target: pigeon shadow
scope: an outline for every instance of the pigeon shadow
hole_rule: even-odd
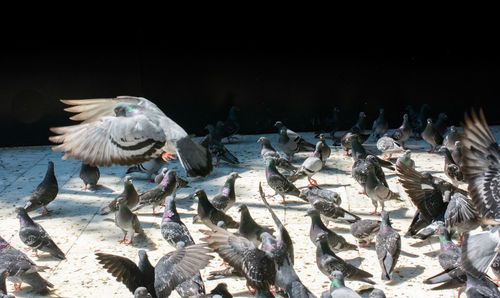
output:
[[[418,258],[419,256],[405,251],[401,250],[400,254],[404,256],[414,258]]]
[[[418,265],[414,266],[416,267],[407,267],[405,266],[396,268],[393,273],[392,279],[393,280],[387,284],[392,285],[397,285],[416,277],[424,272],[425,267]]]
[[[145,234],[138,234],[138,235],[134,237],[134,241],[133,246],[139,249],[145,249],[152,250],[156,250],[157,247],[155,243]]]

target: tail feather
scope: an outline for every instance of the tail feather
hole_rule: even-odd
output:
[[[211,173],[213,169],[212,160],[212,156],[210,152],[204,147],[194,142],[187,136],[182,138],[176,142],[176,148],[177,154],[182,165],[186,172],[189,177],[196,177],[201,176],[205,177]]]
[[[128,174],[136,172],[140,172],[140,169],[138,165],[134,165],[130,167],[129,167],[126,172],[126,174]]]

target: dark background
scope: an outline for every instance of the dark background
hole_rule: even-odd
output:
[[[204,134],[203,126],[226,118],[230,105],[240,106],[241,133],[275,132],[271,124],[280,119],[289,127],[298,131],[313,130],[313,116],[325,117],[337,105],[342,111],[344,129],[351,127],[359,111],[366,111],[369,127],[377,116],[379,107],[384,107],[392,128],[400,125],[405,106],[411,103],[417,110],[423,102],[431,106],[431,116],[435,118],[439,112],[447,112],[450,124],[459,124],[465,111],[473,107],[484,107],[490,124],[500,124],[497,107],[500,96],[500,50],[491,36],[445,30],[415,31],[385,35],[377,31],[347,32],[343,30],[311,30],[304,32],[265,31],[227,32],[204,30],[186,32],[174,27],[154,28],[123,26],[69,28],[59,25],[52,28],[40,28],[33,26],[28,29],[12,30],[3,34],[0,52],[0,95],[2,106],[0,117],[3,130],[0,146],[48,144],[49,127],[72,124],[58,99],[72,99],[132,95],[145,97],[153,101],[171,118],[192,134]]]

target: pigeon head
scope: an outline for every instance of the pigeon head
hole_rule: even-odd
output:
[[[438,235],[447,236],[447,230],[443,222],[442,221],[438,221],[437,224],[437,229],[436,231]]]
[[[438,120],[443,121],[448,119],[448,116],[444,113],[440,113],[438,116]]]
[[[277,242],[275,238],[267,232],[263,232],[260,236],[260,239],[262,243],[262,249],[265,251],[270,251],[277,247]]]
[[[139,106],[137,105],[133,105],[129,103],[123,102],[121,102],[114,106],[115,117],[126,117],[137,113],[139,109]]]
[[[199,189],[195,190],[195,191],[193,195],[193,197],[198,197],[198,198],[202,197],[206,197],[206,194],[204,190],[202,189]]]
[[[176,243],[176,249],[179,249],[177,250],[185,248],[186,244],[185,246],[185,242],[181,241],[180,241]]]
[[[217,225],[219,228],[226,229],[226,225],[224,221],[223,222],[222,220],[218,222]]]
[[[234,178],[232,179],[241,178],[237,172],[232,172],[230,175],[230,177]]]
[[[331,271],[330,278],[332,281],[331,288],[343,287],[344,285],[344,276],[342,272],[337,270],[332,272]]]
[[[404,114],[403,116],[403,120],[408,121],[409,116],[407,115],[409,114]]]
[[[257,141],[257,143],[266,144],[270,144],[269,138],[268,140],[266,137],[260,137]]]
[[[411,157],[411,151],[412,150],[408,149],[404,151],[404,156],[408,158]]]
[[[432,124],[433,122],[431,118],[428,118],[427,120],[427,124]]]
[[[54,163],[51,161],[49,161],[48,164],[48,168],[52,170],[54,169]]]
[[[276,128],[280,129],[285,126],[284,125],[281,121],[276,121],[274,125],[275,129]]]
[[[124,179],[124,183],[127,184],[132,184],[132,177],[130,176],[125,176]]]
[[[380,289],[373,289],[373,290],[369,295],[369,297],[374,298],[384,298],[386,297],[384,292]]]
[[[306,189],[303,189],[300,191],[299,198],[305,199],[307,198],[307,194],[311,191],[310,190],[309,188],[304,188]]]
[[[241,204],[238,209],[239,212],[248,211],[248,206],[245,204]]]
[[[149,293],[145,287],[138,287],[134,292],[134,297],[142,298],[146,298],[151,297]]]
[[[304,216],[311,216],[309,217],[319,216],[319,212],[315,209],[313,208],[309,208]]]
[[[456,127],[452,125],[451,127],[450,125],[450,131],[454,133],[458,132],[457,131]]]
[[[127,201],[127,197],[120,197],[117,203],[121,206],[122,205],[126,205],[128,200]]]

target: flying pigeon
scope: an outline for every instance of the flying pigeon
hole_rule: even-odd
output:
[[[381,215],[381,223],[379,231],[376,238],[376,246],[375,244],[376,251],[382,271],[382,280],[391,280],[391,274],[397,263],[401,250],[401,239],[399,233],[392,228],[390,222],[388,213],[382,210]]]
[[[132,210],[134,212],[148,205],[152,205],[153,211],[153,215],[156,215],[155,211],[155,207],[159,205],[164,203],[166,197],[171,195],[175,197],[175,193],[177,190],[177,175],[175,171],[169,170],[160,183],[153,188],[139,195],[139,201],[137,205]]]
[[[101,208],[100,213],[102,215],[106,215],[110,213],[118,210],[118,202],[120,198],[125,198],[127,202],[127,208],[132,209],[137,205],[139,201],[139,196],[136,191],[130,176],[126,176],[124,179],[124,188],[123,192],[114,199],[105,207]]]
[[[188,245],[194,244],[194,241],[187,227],[181,220],[176,208],[175,199],[173,196],[167,196],[166,201],[165,208],[161,224],[161,233],[163,237],[172,247],[176,247],[177,243],[181,241]]]
[[[233,220],[230,216],[226,214],[222,211],[215,208],[208,199],[206,194],[204,190],[199,189],[195,191],[193,196],[198,198],[198,209],[197,207],[198,214],[193,218],[193,222],[200,220],[207,225],[210,224],[216,225],[219,221],[223,221],[228,228],[239,228],[239,223]]]
[[[282,157],[272,146],[268,138],[264,137],[260,137],[257,142],[261,144],[261,149],[260,153],[264,161],[269,158],[275,159],[276,161],[276,166],[285,170],[287,170],[294,171],[298,169],[287,159]]]
[[[266,176],[267,184],[277,193],[275,194],[280,194],[283,200],[282,204],[286,203],[285,199],[285,195],[290,195],[294,196],[299,197],[300,192],[295,186],[295,185],[282,175],[276,168],[276,163],[274,159],[267,159],[266,162]]]
[[[17,218],[19,218],[20,224],[19,236],[22,242],[26,245],[33,249],[35,256],[38,256],[38,250],[44,251],[61,260],[65,259],[65,255],[59,248],[51,238],[49,234],[44,230],[42,226],[32,220],[24,208],[16,208],[17,214]]]
[[[370,243],[375,237],[377,235],[380,228],[381,221],[368,219],[363,219],[350,224],[350,231],[353,236],[358,239],[358,244],[359,242],[360,247],[368,247]]]
[[[448,191],[445,196],[445,200],[449,202],[448,203],[446,210],[444,214],[445,225],[449,232],[455,232],[459,235],[460,239],[460,244],[463,238],[463,234],[476,229],[481,223],[480,217],[471,200],[465,195],[459,192],[455,192],[451,194]]]
[[[393,153],[395,153],[403,151],[403,147],[402,147],[393,139],[386,134],[384,134],[383,137],[379,138],[376,144],[378,150],[384,153],[384,158],[385,160],[389,160],[392,156]]]
[[[405,148],[405,144],[411,136],[413,131],[412,127],[409,122],[408,115],[409,114],[404,114],[403,117],[403,122],[401,126],[395,130],[391,137],[393,139],[400,144],[402,148]]]
[[[49,288],[53,288],[54,285],[40,276],[39,273],[49,269],[49,267],[43,266],[38,266],[22,252],[14,248],[5,240],[0,235],[0,268],[5,269],[8,273],[8,279],[14,282],[14,289],[19,290],[23,282],[28,283],[33,289],[33,291],[39,294],[45,295],[49,293]]]
[[[455,150],[457,141],[460,141],[463,136],[458,132],[455,126],[451,126],[449,131],[444,138],[442,145],[445,147],[446,147],[451,151]]]
[[[98,167],[93,166],[86,164],[82,162],[81,168],[80,171],[80,177],[84,183],[84,190],[88,189],[93,190],[97,189],[97,183],[100,177],[100,172]]]
[[[155,184],[160,184],[160,183],[163,179],[165,175],[168,171],[168,168],[164,167],[165,168],[162,168],[159,174],[155,176],[154,180]]]
[[[375,137],[377,139],[384,135],[388,129],[389,124],[384,115],[384,109],[380,107],[379,111],[379,115],[377,119],[373,122],[372,129],[372,133]]]
[[[47,170],[44,178],[40,184],[36,188],[33,192],[29,200],[24,207],[27,213],[42,207],[42,216],[52,213],[45,207],[55,199],[58,193],[58,185],[57,180],[54,173],[54,163],[51,161],[49,161]]]
[[[430,146],[430,150],[428,152],[433,154],[437,146],[442,144],[443,140],[442,136],[439,133],[436,129],[433,124],[432,119],[428,118],[430,119],[427,119],[427,125],[422,133],[422,137],[426,143],[427,142]]]
[[[133,166],[128,168],[126,172],[126,174],[134,173],[135,172],[142,173],[146,174],[147,178],[150,182],[154,182],[153,177],[154,176],[156,176],[161,168],[165,163],[165,162],[161,156],[158,157],[150,160]]]
[[[123,232],[124,236],[120,243],[125,243],[127,234],[130,233],[130,241],[125,245],[129,245],[133,243],[135,233],[144,234],[144,232],[142,228],[139,220],[136,214],[132,213],[127,205],[127,197],[119,197],[118,204],[119,208],[115,215],[115,222],[116,226],[120,228]]]
[[[342,272],[337,270],[336,270],[331,273],[330,278],[332,282],[331,281],[329,296],[327,297],[338,298],[360,298],[361,296],[351,289],[346,287],[344,281],[344,276]]]
[[[242,177],[237,173],[232,171],[228,176],[224,184],[217,195],[213,197],[211,201],[212,205],[217,209],[225,212],[234,205],[236,200],[235,187],[235,183],[236,179]]]
[[[275,230],[268,226],[264,226],[257,224],[250,214],[247,204],[242,204],[239,206],[240,218],[240,224],[238,230],[239,235],[240,235],[251,241],[257,248],[261,244],[260,238],[261,234],[265,232],[272,234]]]
[[[83,120],[80,124],[70,126],[51,128],[52,132],[58,134],[49,138],[52,142],[61,144],[53,147],[53,150],[66,152],[62,159],[73,158],[95,166],[129,165],[142,163],[162,155],[164,159],[177,155],[188,176],[192,177],[209,175],[213,168],[209,151],[192,141],[184,129],[169,118],[152,102],[142,97],[120,96],[116,98],[89,99],[83,100],[60,100],[71,107],[64,109],[69,112],[78,113],[69,119],[76,120]]]
[[[357,246],[346,241],[345,238],[331,230],[326,227],[321,220],[320,214],[314,209],[308,209],[307,214],[311,219],[311,225],[309,234],[311,242],[316,246],[319,240],[321,234],[327,234],[327,242],[329,246],[332,251],[337,253],[341,251],[353,250],[357,250]]]

